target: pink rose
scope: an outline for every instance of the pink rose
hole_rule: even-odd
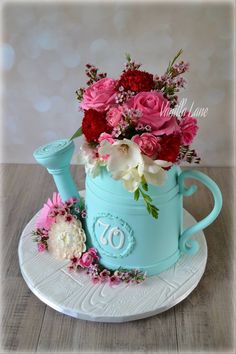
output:
[[[109,78],[103,78],[87,88],[84,93],[82,103],[81,101],[80,107],[85,110],[92,109],[99,111],[104,111],[109,109],[112,104],[115,104],[116,89],[117,82],[116,80]]]
[[[136,135],[131,139],[138,145],[139,145],[141,152],[145,154],[147,156],[155,159],[157,156],[158,152],[160,149],[159,139],[152,134],[150,133],[143,133],[141,136],[137,135]]]
[[[106,117],[108,122],[110,126],[115,127],[118,125],[122,118],[123,110],[124,109],[120,106],[118,107],[114,107],[109,110]]]
[[[89,254],[93,256],[92,257],[95,259],[93,260],[98,260],[99,258],[97,254],[97,250],[94,248],[90,248],[88,251]]]
[[[181,131],[181,143],[185,145],[190,145],[192,142],[198,131],[197,120],[191,116],[189,112],[186,112],[182,117],[180,122],[179,124]]]
[[[111,134],[106,133],[102,133],[99,137],[98,142],[99,140],[99,143],[104,140],[106,140],[111,144],[113,144],[115,141],[112,136]]]
[[[41,252],[45,251],[46,247],[47,246],[43,243],[39,243],[37,244],[38,248],[38,251]]]
[[[153,135],[169,135],[176,131],[179,129],[177,123],[176,118],[171,116],[169,113],[170,108],[170,104],[168,100],[159,92],[153,91],[151,92],[141,92],[136,95],[130,99],[127,103],[128,107],[133,109],[137,109],[141,111],[142,115],[139,120],[139,124],[147,125],[151,126]]]
[[[94,259],[87,251],[86,253],[84,253],[79,261],[80,266],[84,267],[85,268],[89,267],[93,262],[93,258]]]
[[[98,258],[96,249],[92,248],[91,247],[88,251],[83,254],[79,261],[79,265],[84,268],[86,268],[90,266],[94,261],[95,260],[99,259]]]

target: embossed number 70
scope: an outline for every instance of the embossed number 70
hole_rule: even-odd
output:
[[[114,249],[120,249],[123,247],[125,240],[125,236],[123,232],[117,227],[112,227],[111,229],[111,225],[103,222],[104,221],[98,220],[97,223],[98,226],[104,227],[104,229],[102,233],[99,238],[101,243],[104,245],[110,244],[108,245]],[[113,238],[114,236],[119,237],[119,243],[116,245],[115,246]],[[108,235],[106,239],[107,232],[108,234]]]

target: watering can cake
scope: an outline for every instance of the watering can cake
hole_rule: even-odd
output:
[[[189,68],[186,62],[175,63],[181,52],[181,50],[169,65],[164,75],[160,77],[140,70],[140,64],[136,64],[128,55],[126,65],[118,81],[107,77],[105,73],[99,73],[98,69],[88,63],[86,70],[89,80],[87,88],[78,90],[77,95],[84,114],[82,126],[71,139],[61,139],[42,146],[34,152],[34,158],[52,174],[62,201],[66,202],[72,198],[77,201],[78,210],[81,206],[81,198],[70,172],[70,163],[75,149],[74,138],[84,134],[86,140],[80,149],[79,158],[85,165],[86,173],[85,207],[87,216],[83,221],[83,226],[86,236],[86,248],[93,250],[87,256],[95,257],[95,249],[98,255],[101,267],[110,271],[137,269],[150,276],[158,274],[174,265],[182,254],[186,254],[190,257],[198,252],[199,246],[197,240],[190,239],[194,234],[211,224],[217,218],[222,206],[222,196],[217,184],[209,177],[195,169],[181,171],[180,161],[194,162],[198,163],[199,159],[195,150],[189,148],[197,133],[197,119],[189,112],[183,112],[179,115],[172,112],[177,104],[176,92],[185,84],[181,75]],[[183,227],[183,197],[192,195],[197,190],[196,185],[185,186],[186,179],[194,179],[203,183],[212,193],[214,200],[213,210],[204,219],[185,229]]]

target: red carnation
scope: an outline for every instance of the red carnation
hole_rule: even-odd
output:
[[[91,109],[85,111],[84,117],[82,123],[82,131],[86,138],[88,142],[98,142],[98,137],[99,139],[100,134],[106,132],[106,133],[111,132],[112,129],[108,124],[106,120],[106,113],[104,112],[99,112],[95,110]]]
[[[118,83],[118,87],[122,86],[126,90],[130,90],[135,92],[139,92],[148,91],[152,90],[154,87],[153,75],[149,73],[144,71],[134,70],[128,70],[122,74]]]
[[[181,141],[181,136],[178,134],[174,134],[170,135],[164,135],[159,142],[161,146],[161,149],[159,153],[157,158],[160,160],[162,160],[170,162],[176,162],[177,157],[179,153]]]

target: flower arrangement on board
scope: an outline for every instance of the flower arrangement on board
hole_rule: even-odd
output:
[[[95,177],[100,173],[100,168],[105,166],[114,180],[121,180],[127,191],[134,193],[134,199],[138,200],[142,196],[148,212],[155,218],[158,218],[158,208],[152,204],[152,200],[148,193],[149,184],[159,186],[164,183],[166,172],[174,164],[178,164],[182,161],[199,163],[200,159],[195,150],[190,147],[198,131],[197,120],[187,111],[183,112],[178,116],[174,109],[178,102],[178,92],[185,87],[186,82],[182,75],[189,69],[189,64],[183,61],[176,63],[183,50],[180,50],[168,66],[164,74],[160,76],[141,70],[141,64],[138,64],[127,54],[125,66],[119,78],[115,79],[107,77],[107,73],[100,73],[97,67],[89,64],[86,65],[86,74],[89,79],[86,88],[81,88],[76,92],[83,115],[82,125],[71,139],[84,135],[85,141],[81,148],[80,160],[85,164],[86,172]]]
[[[138,284],[142,282],[146,279],[146,273],[138,270],[131,270],[123,269],[111,270],[107,269],[100,264],[98,252],[95,248],[87,248],[86,241],[86,236],[82,224],[83,221],[86,217],[86,210],[84,209],[82,197],[79,201],[73,198],[63,203],[59,193],[54,192],[52,199],[49,198],[41,210],[36,220],[36,229],[31,232],[34,240],[37,244],[38,252],[48,251],[54,257],[58,259],[68,259],[70,262],[68,266],[69,271],[86,271],[94,285],[95,284],[107,282],[111,286],[120,284],[121,282]]]

